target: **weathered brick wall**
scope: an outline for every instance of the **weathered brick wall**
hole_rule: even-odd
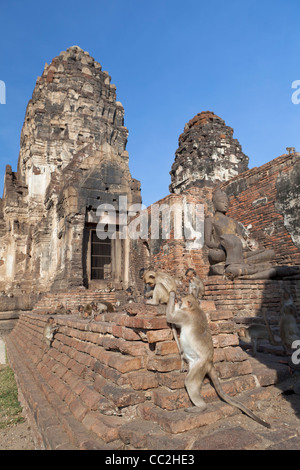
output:
[[[172,332],[165,318],[165,306],[157,307],[140,304],[128,304],[125,310],[103,314],[100,321],[80,320],[77,315],[55,316],[59,329],[49,352],[42,354],[42,336],[47,316],[39,313],[22,313],[17,325],[7,339],[8,358],[15,371],[21,395],[27,412],[37,425],[39,446],[46,448],[165,448],[189,448],[191,438],[190,431],[206,424],[214,422],[236,411],[218,399],[214,389],[206,378],[202,391],[205,400],[212,403],[206,412],[198,414],[185,413],[183,409],[191,404],[184,386],[185,373],[180,372],[180,360]],[[201,304],[208,318],[215,350],[214,361],[222,382],[223,389],[232,396],[246,391],[254,392],[258,383],[247,354],[240,348],[232,310],[217,308],[213,300],[206,300]],[[53,431],[59,428],[60,434]]]
[[[12,330],[16,323],[18,319],[21,312],[27,311],[31,311],[33,307],[36,303],[40,296],[36,293],[27,294],[23,293],[17,296],[13,296],[1,295],[0,300],[0,337],[7,334]]]
[[[237,139],[233,139],[233,129],[225,124],[223,120],[212,112],[208,111],[199,113],[185,125],[183,133],[179,136],[178,143],[178,148],[175,154],[175,160],[170,171],[171,179],[170,192],[178,194],[184,192],[192,186],[213,186],[234,176],[248,169],[248,158],[242,151],[241,146]]]
[[[264,309],[271,325],[278,328],[280,316],[280,305],[284,286],[291,292],[296,306],[300,313],[300,280],[256,280],[250,281],[238,279],[231,281],[223,279],[219,276],[211,276],[206,279],[205,284],[205,294],[204,299],[213,299],[217,309],[227,313],[228,317],[234,320],[235,325],[233,331],[242,324],[248,325],[253,322],[265,324],[262,313]]]
[[[83,288],[73,289],[73,290],[49,293],[43,294],[40,300],[35,305],[33,309],[33,313],[43,314],[54,313],[58,307],[62,305],[66,309],[70,309],[73,313],[77,311],[79,305],[83,305],[85,306],[94,302],[106,301],[114,304],[116,300],[115,291],[111,291],[110,289],[95,291]]]
[[[129,156],[126,150],[128,131],[124,124],[124,110],[122,104],[116,100],[116,87],[111,82],[111,78],[89,54],[77,46],[73,46],[53,59],[50,65],[46,64],[42,76],[38,78],[32,97],[28,104],[21,134],[21,142],[17,173],[12,171],[10,165],[6,167],[4,191],[0,204],[0,289],[16,296],[23,292],[58,290],[89,285],[90,270],[87,262],[88,242],[86,235],[86,225],[90,223],[97,224],[96,212],[99,205],[106,203],[118,206],[118,196],[128,196],[128,205],[141,201],[139,182],[132,177],[128,166]],[[122,281],[127,288],[128,277],[126,252],[126,266],[118,276],[113,271],[112,280],[116,285]]]
[[[294,265],[300,265],[300,245],[297,238],[299,230],[300,178],[300,154],[292,154],[290,155],[283,155],[260,167],[249,170],[221,185],[230,198],[230,206],[227,214],[245,225],[252,224],[251,234],[260,244],[266,248],[274,249],[276,254],[275,263],[281,265],[289,264]],[[291,187],[288,195],[284,193],[284,186],[288,189],[289,183]]]
[[[300,207],[300,154],[292,154],[290,155],[283,155],[260,167],[246,171],[234,177],[219,186],[226,191],[230,199],[230,205],[227,215],[240,222],[246,227],[251,224],[250,235],[257,240],[261,246],[275,251],[274,265],[300,265],[299,215]],[[187,244],[183,241],[172,238],[168,240],[151,240],[151,233],[148,241],[150,249],[152,263],[159,269],[163,269],[178,277],[182,277],[187,267],[193,267],[203,279],[207,278],[209,270],[206,248],[200,249],[189,249]],[[157,204],[173,204],[180,201],[186,196],[190,202],[204,205],[205,217],[212,215],[213,211],[212,202],[212,193],[215,188],[205,188],[191,187],[188,191],[178,195],[169,195]]]
[[[188,239],[189,232],[184,232],[187,226],[183,211],[182,228],[183,239],[176,239],[174,235],[174,220],[171,215],[170,233],[170,237],[165,239],[162,236],[162,218],[160,224],[160,239],[155,239],[153,235],[150,215],[152,205],[148,209],[149,219],[149,228],[148,239],[146,240],[149,251],[148,263],[152,265],[157,269],[165,271],[179,279],[183,277],[187,268],[191,267],[195,269],[199,275],[203,278],[207,276],[209,269],[209,265],[207,257],[207,251],[203,243],[199,244],[194,244],[192,239]],[[156,204],[161,207],[164,205],[169,206],[171,210],[176,205],[189,204],[203,206],[203,215],[211,214],[212,210],[212,188],[208,187],[202,188],[192,187],[183,194],[171,194],[160,200]],[[193,221],[193,228],[196,229],[195,221]],[[202,243],[204,240],[204,233],[202,233]],[[140,245],[146,241],[140,241]]]

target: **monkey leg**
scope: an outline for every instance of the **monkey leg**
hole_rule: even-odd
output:
[[[159,305],[160,301],[161,294],[161,290],[160,285],[156,285],[153,291],[153,294],[152,299],[146,301],[146,304],[153,305]]]
[[[49,339],[45,338],[44,337],[44,342],[42,348],[42,352],[44,353],[48,351],[51,347],[51,341]]]
[[[207,407],[207,406],[200,393],[202,383],[206,374],[206,369],[205,365],[198,360],[198,361],[191,365],[190,369],[186,377],[185,382],[185,386],[189,395],[190,399],[195,406],[190,408],[185,409],[186,412],[197,412],[204,411]]]
[[[166,290],[162,284],[161,283],[157,283],[153,291],[153,295],[152,300],[149,300],[145,303],[147,304],[154,305],[158,305],[161,303],[167,303],[169,298],[169,296],[165,294],[167,294]]]

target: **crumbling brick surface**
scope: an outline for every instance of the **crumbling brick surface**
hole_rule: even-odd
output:
[[[199,113],[185,125],[184,131],[179,137],[179,146],[175,154],[175,160],[172,166],[171,173],[171,184],[169,188],[171,193],[182,193],[191,186],[207,187],[222,183],[248,169],[248,157],[243,153],[238,140],[233,138],[233,129],[226,125],[224,121],[212,112],[207,111]]]
[[[221,186],[230,198],[228,215],[241,223],[246,227],[251,224],[250,233],[263,247],[273,249],[275,253],[274,264],[283,265],[300,265],[300,246],[298,230],[299,224],[299,169],[300,153],[279,156],[259,168],[256,167],[241,174],[222,184]]]
[[[103,313],[92,321],[80,319],[76,313],[68,315],[54,315],[59,328],[49,351],[42,353],[43,331],[47,317],[40,304],[34,312],[21,314],[16,326],[7,339],[8,358],[15,371],[28,415],[35,420],[38,431],[37,439],[41,447],[52,449],[61,447],[90,448],[155,448],[160,438],[162,443],[169,436],[170,448],[189,448],[192,438],[189,433],[198,428],[215,423],[226,416],[233,415],[239,412],[221,401],[206,378],[201,392],[209,406],[206,412],[194,415],[184,412],[191,403],[184,387],[184,373],[180,372],[180,360],[170,327],[166,321],[163,307],[159,308],[142,304],[131,304],[119,311]],[[232,396],[238,395],[242,400],[255,391],[259,383],[271,385],[277,381],[277,374],[262,367],[257,377],[248,355],[240,346],[234,321],[236,313],[216,305],[209,293],[214,287],[207,285],[207,299],[201,303],[207,316],[213,337],[214,351],[214,360],[224,391]],[[150,435],[138,444],[130,422],[149,428]],[[231,291],[227,281],[226,285],[216,284],[229,301]],[[253,290],[260,284],[256,281],[253,285],[239,286]],[[48,422],[48,415],[53,416],[53,424]],[[59,434],[54,433],[55,426],[59,427]],[[49,300],[48,296],[44,301],[46,305]],[[177,438],[179,434],[181,445]]]
[[[46,64],[42,74],[38,79],[31,99],[28,104],[21,134],[18,167],[15,173],[8,164],[6,168],[3,197],[0,204],[0,290],[22,300],[24,294],[61,290],[82,286],[90,287],[91,277],[88,253],[89,230],[94,229],[99,221],[95,215],[99,204],[108,203],[118,208],[118,196],[127,196],[128,205],[141,202],[140,183],[132,177],[128,165],[129,157],[126,148],[128,131],[124,124],[124,110],[122,104],[116,100],[116,86],[111,83],[111,77],[93,57],[76,45],[61,52],[50,64]],[[116,276],[116,265],[111,279],[126,286],[132,281],[129,277],[130,253],[124,242],[118,251],[127,252]]]

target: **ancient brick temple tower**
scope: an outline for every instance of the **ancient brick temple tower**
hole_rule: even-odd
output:
[[[50,65],[46,64],[42,76],[38,78],[32,97],[28,104],[21,136],[21,143],[17,173],[12,172],[10,165],[6,169],[4,193],[1,202],[1,236],[0,268],[1,288],[17,297],[33,291],[38,292],[81,286],[89,287],[94,283],[98,288],[102,280],[120,286],[127,286],[129,279],[130,250],[126,240],[113,240],[100,246],[95,234],[96,222],[96,208],[103,203],[108,203],[118,208],[118,195],[126,196],[129,204],[141,202],[139,182],[131,177],[128,165],[128,154],[126,147],[128,132],[124,124],[124,110],[121,103],[116,100],[116,86],[112,84],[109,74],[86,52],[74,45],[53,59]]]
[[[118,209],[118,196],[126,196],[129,204],[141,202],[140,184],[130,176],[126,149],[127,131],[123,123],[124,109],[116,99],[115,86],[110,84],[110,77],[89,54],[74,46],[56,57],[39,78],[26,112],[17,173],[7,166],[4,194],[0,207],[0,274],[2,294],[0,298],[0,320],[4,311],[21,310],[17,324],[6,338],[7,354],[17,380],[20,399],[35,435],[37,449],[167,449],[202,449],[202,436],[209,432],[209,425],[223,428],[224,420],[237,415],[240,430],[247,435],[248,418],[219,399],[207,378],[201,391],[208,407],[203,413],[186,413],[184,408],[192,406],[184,385],[185,377],[171,327],[166,321],[165,306],[144,305],[142,280],[138,279],[139,267],[151,265],[174,275],[183,294],[182,280],[188,267],[194,267],[205,283],[205,294],[201,302],[213,338],[214,364],[225,392],[241,401],[264,418],[268,410],[263,400],[269,400],[279,392],[274,384],[291,377],[287,362],[280,361],[281,346],[263,345],[263,351],[276,352],[276,356],[260,353],[258,360],[247,353],[238,336],[239,328],[255,322],[263,323],[262,311],[267,310],[271,327],[277,326],[283,284],[289,288],[299,310],[300,306],[300,281],[298,276],[292,279],[227,279],[223,276],[211,275],[204,239],[175,239],[172,221],[169,238],[153,238],[150,225],[147,240],[114,239],[101,241],[95,236],[97,208],[101,203],[108,203]],[[171,171],[170,193],[158,203],[170,206],[190,203],[203,205],[203,220],[213,212],[212,193],[217,188],[223,188],[230,200],[228,215],[251,229],[251,234],[264,247],[274,249],[274,264],[300,265],[299,218],[299,194],[300,154],[295,152],[283,155],[259,168],[248,169],[248,158],[224,121],[211,112],[201,112],[185,126]],[[104,300],[109,294],[115,309],[87,318],[79,316],[78,304]],[[46,350],[44,328],[52,314],[57,328],[50,348]],[[130,303],[122,293],[130,283],[135,288],[136,302]],[[272,410],[269,414],[277,436],[284,432]],[[60,303],[68,307],[69,313],[57,311]],[[122,229],[121,219],[117,213],[117,231]],[[39,299],[33,297],[35,292],[43,293]]]
[[[243,153],[238,140],[233,138],[233,129],[226,125],[224,121],[212,112],[208,111],[199,113],[185,125],[184,131],[179,137],[179,146],[175,154],[175,160],[172,166],[171,173],[171,179],[170,192],[178,194],[191,187],[200,186],[198,187],[211,186],[224,182],[248,169],[248,157]]]

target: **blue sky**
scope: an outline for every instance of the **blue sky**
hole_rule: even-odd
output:
[[[259,166],[286,152],[286,147],[293,146],[300,152],[300,105],[292,104],[292,82],[300,79],[300,0],[212,0],[208,1],[196,0],[84,0],[53,0],[49,2],[42,0],[0,0],[0,79],[6,84],[6,104],[0,104],[0,194],[3,190],[3,178],[6,164],[10,164],[16,172],[19,150],[20,134],[28,101],[31,97],[37,78],[43,71],[44,64],[72,45],[77,45],[86,50],[108,71],[117,87],[117,98],[125,107],[125,124],[129,130],[128,145],[130,168],[133,177],[141,180],[143,202],[148,205],[167,195],[170,182],[169,173],[184,125],[198,112],[209,110],[220,116],[232,128],[244,151],[250,158],[249,167]]]

